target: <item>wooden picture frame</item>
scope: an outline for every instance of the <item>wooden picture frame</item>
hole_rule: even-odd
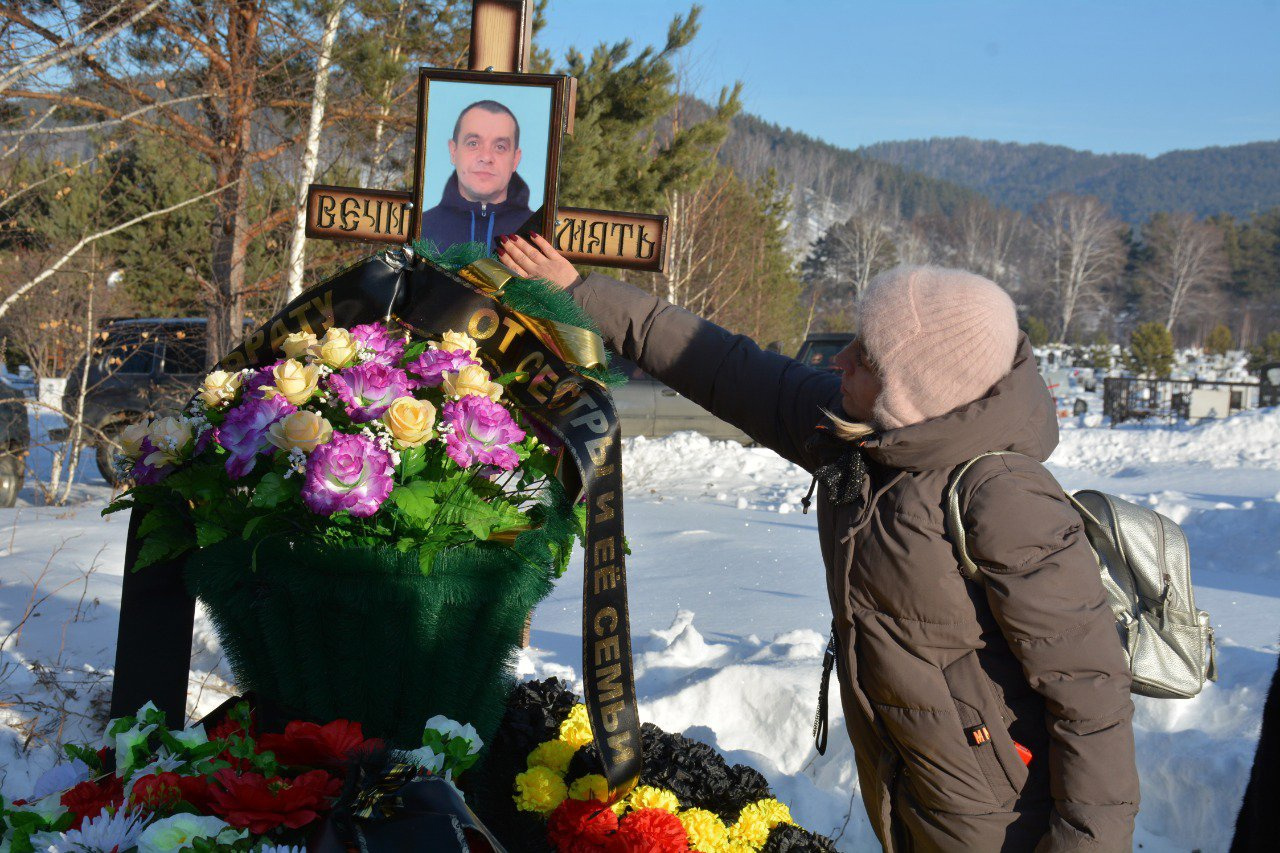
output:
[[[466,179],[460,179],[451,158],[454,147],[437,146],[442,150],[427,151],[429,141],[452,140],[453,131],[470,108],[465,105],[460,111],[455,104],[483,100],[496,100],[494,87],[510,88],[513,103],[530,103],[541,99],[531,91],[544,88],[548,96],[545,114],[532,115],[532,107],[504,108],[514,116],[519,139],[516,168],[507,175],[513,181],[518,174],[529,189],[529,218],[515,226],[508,221],[491,236],[531,230],[547,235],[554,232],[560,148],[563,131],[568,78],[559,75],[525,74],[423,68],[419,70],[418,123],[415,145],[412,236],[434,240],[442,250],[459,241],[429,231],[454,231],[454,225],[445,225],[448,205],[444,203],[450,194],[448,172],[452,171],[456,191],[463,200],[474,204],[481,203],[467,197]],[[538,160],[545,165],[538,184],[533,183],[534,176],[520,173],[519,163],[529,162],[522,146],[531,136],[526,129],[546,130],[545,148]],[[433,121],[445,125],[433,132],[432,118],[433,82],[438,92],[447,92],[447,101],[442,95],[437,102],[449,104],[448,115],[438,114]],[[441,196],[425,198],[428,188],[440,187],[442,180],[445,190]],[[459,97],[469,91],[468,84],[475,86],[476,98]],[[489,236],[488,222],[476,239]],[[501,212],[509,220],[514,212],[509,209]],[[541,191],[539,199],[533,191],[536,185]],[[506,169],[504,164],[495,169],[500,173]]]

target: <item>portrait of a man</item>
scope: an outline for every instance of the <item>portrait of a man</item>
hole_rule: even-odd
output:
[[[465,242],[482,242],[492,252],[494,237],[517,231],[531,216],[529,186],[517,171],[521,161],[520,122],[509,108],[495,100],[481,100],[468,105],[458,116],[448,145],[449,159],[455,170],[447,181],[438,204],[423,214],[423,231],[442,246]]]
[[[502,75],[504,82],[490,82],[496,75],[424,69],[422,104],[425,130],[419,139],[419,178],[416,195],[422,211],[418,232],[442,250],[461,243],[479,243],[491,254],[499,237],[520,230],[553,194],[551,152],[558,149],[557,89],[539,79],[539,85],[505,81],[529,78],[534,75]],[[548,226],[536,222],[535,231]]]

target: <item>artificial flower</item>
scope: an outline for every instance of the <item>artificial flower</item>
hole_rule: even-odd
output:
[[[560,724],[559,738],[577,749],[591,743],[593,739],[585,705],[577,704],[571,710],[569,716]]]
[[[116,775],[122,777],[128,774],[138,766],[139,756],[135,753],[135,748],[144,746],[151,733],[159,727],[154,723],[145,724],[135,719],[134,724],[125,730],[117,732],[114,737],[108,736],[109,745],[115,747]]]
[[[29,796],[32,801],[49,795],[66,791],[78,784],[90,779],[91,773],[89,766],[77,758],[67,763],[56,765],[41,775],[37,780]]]
[[[676,815],[669,811],[655,808],[645,808],[630,813],[620,820],[617,834],[610,840],[609,853],[684,853],[690,848],[684,827]]]
[[[135,462],[131,470],[131,477],[138,485],[153,485],[159,482],[173,470],[174,466],[167,464],[151,465],[146,461],[155,454],[157,449],[151,442],[149,437],[141,439],[139,457]]]
[[[586,774],[573,781],[569,787],[569,798],[577,800],[593,800],[603,803],[609,800],[609,790],[607,781],[601,774]]]
[[[606,806],[599,802],[566,799],[552,812],[548,820],[547,836],[558,853],[596,853],[605,849],[619,825],[617,816]]]
[[[243,831],[236,832],[225,822],[217,817],[181,813],[152,822],[137,838],[138,853],[169,853],[189,848],[195,839],[213,839],[219,843],[230,844],[246,835]]]
[[[146,420],[127,426],[120,434],[117,439],[123,455],[130,460],[137,460],[141,455],[142,442],[147,439],[150,431],[150,421]]]
[[[742,810],[742,815],[751,815],[758,818],[766,824],[770,830],[779,824],[793,824],[793,820],[788,806],[773,798],[765,798],[749,804]]]
[[[230,410],[217,432],[217,442],[230,453],[225,463],[226,471],[232,480],[238,480],[252,471],[258,454],[268,445],[269,427],[278,420],[297,410],[284,396],[274,395],[267,398],[247,398],[238,406]]]
[[[758,846],[764,844],[768,837],[771,826],[759,809],[751,810],[751,805],[741,811],[736,822],[728,828],[729,838],[746,844]]]
[[[489,373],[481,366],[473,364],[463,367],[460,371],[443,373],[442,384],[445,394],[452,397],[462,397],[470,395],[486,397],[495,401],[499,400],[503,392],[503,387],[499,384],[491,381]]]
[[[537,766],[547,767],[562,775],[567,772],[571,760],[577,749],[573,745],[563,740],[555,739],[541,744],[528,754],[527,765],[530,769]]]
[[[180,462],[191,444],[194,435],[190,424],[183,419],[169,416],[157,420],[151,424],[147,437],[154,450],[144,460],[147,465],[154,467],[160,467]]]
[[[636,786],[626,799],[628,806],[635,810],[658,809],[674,813],[680,808],[679,801],[675,794],[669,791],[652,786]]]
[[[262,834],[282,826],[292,829],[298,829],[315,821],[341,788],[341,781],[322,770],[311,770],[291,780],[275,777],[269,779],[258,772],[240,774],[225,768],[214,775],[217,784],[212,786],[210,809],[235,827],[246,829],[255,834]]]
[[[461,333],[450,330],[445,332],[442,336],[440,344],[440,349],[448,351],[465,352],[473,358],[477,356],[478,350],[478,343],[466,333]]]
[[[443,769],[447,756],[437,752],[429,746],[423,746],[403,754],[406,762],[416,765],[434,774],[438,774]]]
[[[381,745],[381,740],[364,738],[361,723],[341,719],[322,725],[304,721],[293,721],[287,724],[282,734],[262,734],[256,742],[260,750],[274,753],[276,760],[282,765],[334,768],[344,768],[352,755]]]
[[[324,336],[309,348],[309,355],[326,366],[336,370],[350,366],[355,363],[358,352],[358,344],[347,329],[334,327],[327,330]]]
[[[446,453],[459,467],[466,468],[474,464],[489,466],[502,470],[514,470],[520,459],[510,445],[522,440],[526,435],[515,423],[509,411],[500,404],[482,396],[467,396],[455,401],[446,402],[442,409],[442,420],[452,428],[446,439]]]
[[[395,336],[391,335],[383,324],[363,324],[353,327],[350,331],[352,338],[359,344],[368,349],[371,353],[367,361],[396,367],[405,353],[405,341],[403,335]]]
[[[203,727],[199,726],[192,727],[179,730],[170,730],[169,735],[179,742],[185,749],[191,749],[202,745],[208,742],[209,738]]]
[[[285,451],[297,449],[310,453],[320,444],[326,443],[332,438],[333,428],[329,421],[317,413],[307,410],[297,410],[272,423],[267,429],[267,441]]]
[[[284,338],[280,345],[280,349],[288,358],[303,358],[317,342],[316,335],[308,331],[298,331],[290,334]]]
[[[71,828],[79,828],[84,821],[97,815],[105,808],[115,809],[122,805],[124,796],[122,779],[115,775],[110,775],[100,780],[85,780],[61,794],[58,802],[76,817]]]
[[[517,775],[515,779],[516,793],[514,799],[519,810],[548,814],[566,800],[568,793],[565,783],[559,774],[548,768],[539,766]]]
[[[441,385],[445,373],[459,371],[468,365],[480,365],[466,350],[427,349],[406,367],[418,387],[435,387]]]
[[[442,742],[447,743],[454,739],[461,739],[467,742],[469,754],[473,755],[478,754],[483,744],[474,726],[469,723],[463,724],[442,715],[435,715],[424,724],[424,743],[429,744],[436,740],[431,734],[437,735]]]
[[[242,381],[243,399],[263,398],[268,396],[268,392],[275,392],[274,370],[281,365],[286,363],[287,359],[282,359],[246,373]]]
[[[203,381],[198,396],[209,408],[218,408],[234,400],[242,387],[243,378],[240,373],[221,370],[215,370],[207,375]]]
[[[408,395],[411,384],[406,373],[398,368],[376,363],[369,363],[352,367],[333,373],[328,380],[329,387],[344,402],[347,415],[356,423],[364,423],[378,419],[386,412],[394,400]]]
[[[169,812],[181,802],[186,802],[199,811],[206,810],[211,798],[209,783],[201,776],[184,776],[171,771],[135,777],[128,797],[130,805],[152,812]]]
[[[436,409],[430,402],[409,396],[395,398],[381,418],[391,432],[397,448],[402,449],[422,445],[432,436],[436,418]]]
[[[302,495],[303,503],[314,513],[327,516],[344,509],[358,517],[367,517],[375,513],[390,493],[394,483],[392,477],[394,471],[389,453],[364,436],[335,433],[328,443],[318,446],[308,457]]]
[[[725,843],[728,838],[727,830],[722,820],[712,812],[699,808],[683,810],[677,816],[686,832],[690,849],[702,853],[717,853],[718,848]]]
[[[145,828],[146,816],[123,809],[111,809],[104,807],[98,814],[82,822],[78,828],[62,832],[46,832],[34,834],[29,839],[35,851],[120,851],[136,846]]]
[[[277,364],[272,370],[273,385],[264,391],[266,397],[283,396],[287,401],[295,406],[299,406],[309,401],[317,389],[320,377],[320,367],[314,364],[303,364],[290,358]]]

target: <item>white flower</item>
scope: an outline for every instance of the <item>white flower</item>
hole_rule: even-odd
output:
[[[79,759],[73,759],[71,762],[55,766],[40,776],[30,794],[30,799],[39,799],[54,793],[65,792],[76,785],[89,779],[91,775],[88,765]]]
[[[469,742],[469,754],[477,754],[483,744],[472,724],[462,724],[441,715],[436,715],[426,722],[424,729],[438,733],[446,742],[453,738],[461,738]]]
[[[443,766],[446,759],[445,755],[438,754],[429,747],[425,746],[404,753],[404,757],[407,762],[423,768],[433,773],[439,773]]]
[[[67,809],[61,804],[60,799],[63,792],[57,791],[36,800],[27,802],[20,806],[10,803],[10,808],[15,811],[19,811],[35,813],[51,824],[66,813]]]
[[[115,775],[122,777],[128,775],[134,768],[133,747],[144,743],[152,732],[158,727],[154,724],[143,726],[136,724],[131,728],[118,734],[114,737],[114,743],[117,766]]]
[[[225,822],[216,817],[185,814],[178,814],[156,821],[145,829],[137,840],[138,853],[168,853],[190,847],[195,838],[213,838],[220,842],[229,843],[246,835],[244,830],[236,832]]]
[[[264,844],[262,847],[256,849],[253,853],[306,853],[305,848],[296,846]]]
[[[170,730],[168,733],[186,748],[191,749],[202,745],[208,742],[208,736],[203,726],[196,726],[180,730]]]
[[[83,822],[79,829],[65,832],[50,832],[34,834],[30,839],[35,849],[41,851],[102,851],[124,850],[136,845],[145,827],[145,821],[148,816],[143,814],[132,814],[122,808],[113,814],[105,807],[97,816]]]

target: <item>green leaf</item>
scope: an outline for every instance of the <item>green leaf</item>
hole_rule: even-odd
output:
[[[138,503],[135,501],[122,498],[115,500],[100,512],[103,517],[111,514],[135,507]]]
[[[176,557],[193,547],[191,541],[183,532],[177,537],[169,537],[158,535],[152,536],[144,542],[138,553],[132,570],[137,571],[160,561]]]
[[[245,523],[242,535],[242,539],[247,541],[251,538],[253,533],[259,525],[267,516],[254,516]]]
[[[401,459],[396,469],[398,477],[403,481],[407,480],[425,469],[426,465],[426,451],[424,447],[419,446],[405,449],[401,453]]]
[[[506,386],[515,381],[527,379],[529,375],[529,372],[519,371],[505,373],[491,381],[503,386]]]
[[[452,488],[451,484],[442,483],[438,481],[417,480],[410,483],[394,487],[390,494],[390,499],[405,519],[425,525],[431,523],[439,509],[439,501],[449,494],[441,488],[447,485]]]
[[[300,491],[300,487],[294,478],[287,479],[275,472],[269,472],[264,476],[255,489],[251,503],[254,507],[267,508],[273,508],[296,497]]]
[[[206,523],[196,523],[196,542],[198,547],[206,547],[223,540],[229,535],[229,531],[219,526]]]
[[[148,537],[157,532],[171,532],[176,528],[185,527],[185,520],[179,512],[171,506],[158,505],[149,510],[139,525],[137,535],[144,538]]]
[[[428,346],[427,342],[423,341],[414,344],[406,348],[403,360],[407,363],[412,361],[425,352]]]

